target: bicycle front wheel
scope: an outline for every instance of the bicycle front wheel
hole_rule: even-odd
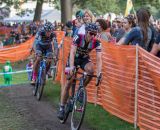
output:
[[[45,69],[42,69],[42,71],[39,84],[38,86],[37,95],[36,93],[37,99],[38,100],[40,100],[42,96],[45,83],[46,77],[46,73]]]
[[[83,120],[85,113],[87,98],[87,96],[86,89],[84,87],[80,88],[77,92],[74,101],[75,99],[73,109],[71,117],[71,130],[79,130],[83,121]]]

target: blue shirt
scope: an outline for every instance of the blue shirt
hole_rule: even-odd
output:
[[[125,40],[124,43],[127,44],[136,45],[137,44],[146,50],[148,50],[149,44],[152,42],[154,42],[154,38],[152,30],[149,26],[148,31],[148,38],[146,43],[144,45],[143,40],[143,36],[142,31],[140,27],[135,27],[125,36]]]

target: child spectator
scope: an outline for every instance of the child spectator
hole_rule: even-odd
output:
[[[26,69],[28,72],[27,71],[28,75],[28,80],[31,81],[32,77],[32,73],[33,65],[33,61],[32,58],[26,66]]]

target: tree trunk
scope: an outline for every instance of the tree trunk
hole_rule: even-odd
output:
[[[65,24],[67,21],[72,20],[72,0],[61,0],[61,22]]]
[[[33,21],[40,21],[41,20],[41,16],[43,4],[44,0],[37,0],[36,9],[35,8],[35,13]]]

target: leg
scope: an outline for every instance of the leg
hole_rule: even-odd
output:
[[[94,70],[93,63],[92,62],[88,62],[85,66],[84,69],[88,74],[93,75],[94,74]],[[84,85],[87,86],[87,84],[91,81],[92,77],[87,77],[86,81],[85,81]]]
[[[69,80],[67,80],[66,84],[62,91],[61,95],[60,108],[58,112],[58,113],[57,117],[61,120],[63,120],[65,115],[64,112],[65,114],[64,107],[65,109],[65,105],[68,99],[69,94],[69,90],[72,84],[74,77],[73,77]]]
[[[46,73],[49,71],[53,57],[53,53],[52,44],[50,44],[50,45],[45,47],[46,51],[47,60]]]
[[[5,77],[4,80],[5,85],[7,85],[7,79]]]
[[[32,80],[35,80],[38,72],[38,67],[41,60],[41,56],[38,56],[37,54],[35,61],[33,65],[33,75]]]
[[[32,80],[31,84],[35,84],[36,77],[38,72],[39,67],[38,67],[42,57],[42,54],[43,48],[41,47],[42,46],[37,43],[36,46],[36,56],[33,66],[33,71]]]
[[[60,100],[61,104],[61,105],[65,105],[67,101],[69,95],[69,91],[72,84],[74,78],[70,79],[72,80],[68,80],[67,79],[66,84],[62,91],[61,96],[61,102]]]

